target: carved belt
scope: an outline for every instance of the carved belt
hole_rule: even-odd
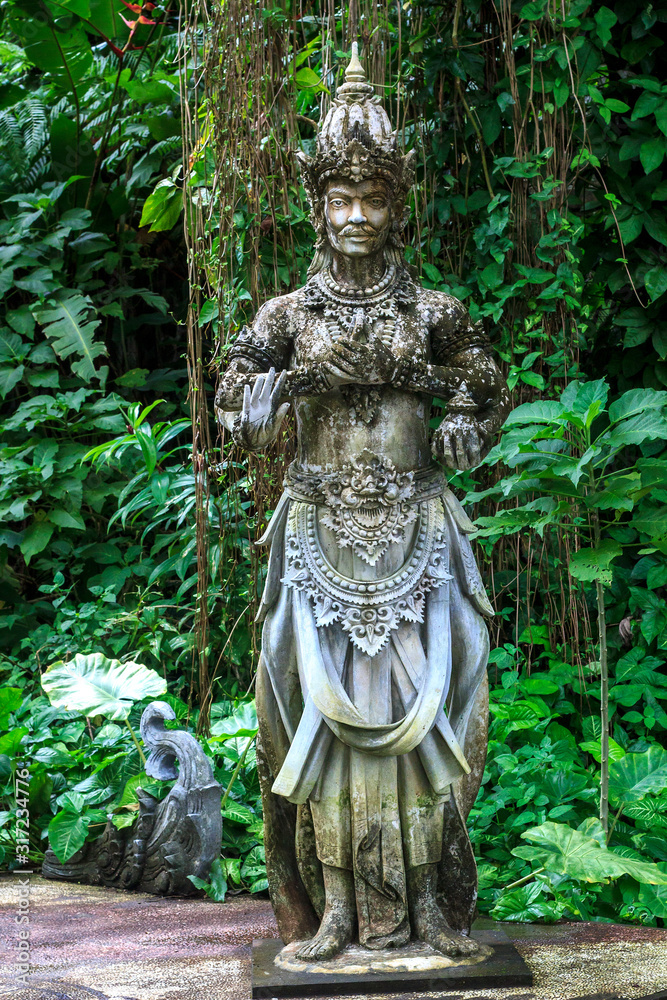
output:
[[[390,543],[404,541],[406,528],[416,521],[420,504],[443,494],[444,487],[442,475],[435,467],[400,474],[391,463],[383,461],[371,452],[365,451],[353,463],[334,472],[316,475],[303,472],[293,465],[288,469],[284,489],[291,499],[326,507],[321,523],[332,530],[340,547],[351,547],[354,554],[373,566],[386,551]]]
[[[293,499],[329,506],[336,503],[337,498],[347,490],[355,502],[358,496],[360,502],[365,499],[372,504],[374,498],[389,505],[409,498],[414,504],[441,494],[445,488],[445,480],[442,472],[437,467],[429,467],[399,474],[392,463],[383,461],[370,452],[364,451],[353,463],[334,472],[316,474],[305,471],[294,462],[289,466],[284,481],[285,492]],[[345,503],[345,495],[341,498]]]

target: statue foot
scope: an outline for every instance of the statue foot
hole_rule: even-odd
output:
[[[413,906],[413,932],[418,939],[423,941],[441,954],[452,957],[459,956],[471,956],[479,953],[479,945],[473,940],[453,930],[446,922],[436,902],[424,901],[421,906],[419,903]]]
[[[441,954],[452,957],[461,956],[471,956],[479,953],[480,947],[474,940],[455,931],[448,925],[436,901],[437,870],[435,865],[424,865],[410,870],[408,874],[408,889],[412,930],[415,937],[429,945]]]
[[[296,957],[304,962],[331,958],[338,954],[352,939],[355,923],[355,902],[352,872],[323,865],[326,905],[318,933],[311,939],[304,943],[296,953]]]
[[[342,951],[346,944],[350,943],[352,936],[352,929],[337,928],[333,930],[325,928],[323,919],[323,924],[316,936],[304,944],[296,953],[296,957],[303,961],[309,961],[327,959],[334,957]]]

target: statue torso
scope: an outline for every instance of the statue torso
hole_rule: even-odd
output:
[[[297,463],[306,471],[317,472],[344,468],[363,451],[371,452],[401,472],[427,467],[431,463],[429,438],[430,397],[386,386],[350,386],[341,387],[319,396],[302,397],[296,401],[297,433]],[[377,305],[360,305],[314,309],[306,307],[302,288],[295,294],[289,322],[292,335],[292,356],[287,367],[307,367],[314,362],[329,359],[332,340],[342,336],[350,337],[357,323],[356,339],[365,340],[370,333],[382,337],[396,356],[407,356],[424,361],[430,360],[431,348],[428,309],[423,308],[418,289],[416,301],[407,307],[397,308],[391,301]],[[363,322],[364,330],[357,328]]]

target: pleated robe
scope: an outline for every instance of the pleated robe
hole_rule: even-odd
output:
[[[312,597],[291,580],[286,544],[296,501],[285,494],[261,543],[271,545],[268,572],[259,618],[264,621],[258,695],[267,849],[270,889],[284,939],[313,934],[323,907],[321,863],[353,872],[360,944],[374,949],[406,944],[410,937],[406,870],[417,865],[435,864],[441,867],[441,904],[452,927],[469,925],[476,895],[476,872],[465,826],[451,792],[452,786],[471,771],[464,752],[471,713],[479,710],[479,690],[484,681],[489,642],[482,614],[492,613],[466,535],[474,528],[451,492],[445,489],[437,503],[445,540],[438,568],[439,577],[425,595],[421,621],[402,620],[381,649],[370,655],[353,642],[340,621],[318,626]],[[403,542],[394,542],[372,567],[349,547],[340,547],[332,531],[322,523],[322,508],[317,515],[319,543],[329,565],[349,579],[364,581],[386,578],[404,566],[412,550],[418,525],[408,526]],[[286,838],[273,836],[272,821],[284,825]],[[284,802],[296,804],[296,816]]]

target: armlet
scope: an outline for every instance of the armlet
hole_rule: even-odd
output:
[[[247,326],[242,328],[236,341],[231,348],[228,354],[228,360],[231,361],[236,358],[243,358],[248,360],[260,371],[267,371],[272,367],[278,371],[282,366],[272,355],[269,351],[251,342],[249,338],[252,336],[252,332]]]
[[[491,347],[488,337],[480,327],[470,327],[462,331],[455,331],[449,337],[440,339],[437,344],[438,354],[440,358],[450,357],[464,350],[475,348],[479,348],[490,355]]]

